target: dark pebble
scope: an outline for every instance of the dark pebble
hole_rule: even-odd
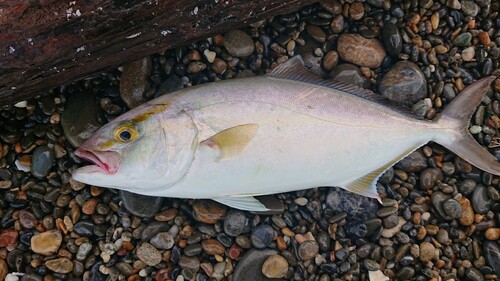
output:
[[[492,201],[488,196],[486,187],[482,185],[477,185],[474,191],[473,191],[471,203],[476,213],[483,214],[487,213],[490,209],[492,205]]]
[[[238,236],[238,235],[242,234],[243,231],[245,227],[246,222],[246,218],[245,213],[239,210],[230,210],[226,215],[225,219],[224,220],[224,232],[228,235],[234,237]]]
[[[484,277],[482,273],[478,270],[472,267],[471,267],[467,269],[466,268],[465,275],[469,281],[483,281],[484,279]]]
[[[382,40],[385,48],[388,53],[392,56],[396,58],[398,57],[401,52],[402,48],[402,43],[403,43],[401,35],[397,26],[391,23],[387,23],[383,26],[382,31]]]
[[[93,235],[95,226],[93,222],[87,221],[80,221],[74,225],[74,231],[81,236],[89,237]]]
[[[454,199],[449,199],[444,202],[442,207],[445,213],[452,219],[459,219],[462,213],[462,209],[459,203],[459,202]]]
[[[31,171],[32,175],[38,178],[43,178],[47,176],[54,163],[54,151],[47,146],[43,145],[36,148],[33,153]]]
[[[417,65],[411,62],[404,61],[400,61],[393,66],[389,72],[384,75],[379,85],[379,92],[388,99],[407,106],[410,106],[427,96],[427,83],[423,74]]]
[[[251,237],[252,245],[257,248],[264,248],[268,247],[273,240],[274,236],[274,230],[271,226],[267,225],[259,225],[254,228],[254,229],[251,235]]]
[[[498,241],[485,241],[483,245],[484,256],[485,256],[487,262],[496,274],[500,274],[500,246]]]
[[[233,273],[232,280],[245,281],[280,281],[284,279],[270,279],[263,275],[261,268],[266,259],[270,256],[277,254],[276,250],[267,249],[263,250],[251,249],[240,259]]]

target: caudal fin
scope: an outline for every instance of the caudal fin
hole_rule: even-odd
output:
[[[478,168],[491,174],[500,175],[500,164],[496,158],[483,147],[477,143],[468,131],[469,123],[471,117],[495,78],[493,75],[482,79],[469,86],[460,93],[445,109],[441,114],[436,117],[435,121],[444,129],[453,132],[450,134],[444,134],[434,140],[438,143],[444,146],[462,158]]]

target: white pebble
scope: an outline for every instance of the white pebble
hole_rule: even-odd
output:
[[[481,126],[477,125],[474,125],[469,128],[469,132],[472,134],[477,134],[481,132],[482,130]]]
[[[294,199],[294,201],[297,205],[301,206],[305,206],[308,202],[307,198],[303,197],[299,197],[299,198]]]
[[[147,275],[147,273],[145,269],[144,268],[139,271],[139,276],[144,277],[148,276]]]
[[[6,281],[18,281],[19,279],[19,277],[13,274],[10,273],[6,275],[5,280]]]
[[[18,108],[25,108],[27,105],[27,101],[22,101],[17,103],[14,105],[14,106]]]
[[[208,49],[207,49],[204,51],[204,55],[209,63],[213,63],[215,59],[216,55],[216,53],[212,51],[211,51]]]

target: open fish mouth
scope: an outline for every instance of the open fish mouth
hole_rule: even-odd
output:
[[[75,151],[75,155],[82,159],[83,159],[94,164],[95,165],[86,166],[84,167],[86,171],[91,172],[99,172],[109,174],[115,174],[118,170],[119,165],[120,161],[120,154],[116,152],[112,151],[93,151],[80,147]]]

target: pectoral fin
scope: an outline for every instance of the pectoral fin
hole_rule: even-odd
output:
[[[378,180],[386,170],[414,151],[419,147],[413,147],[386,164],[379,168],[358,179],[351,182],[344,187],[346,190],[365,196],[372,198],[375,198],[379,201],[381,201],[380,197],[377,191],[376,184]]]
[[[270,210],[263,204],[255,198],[253,197],[223,197],[219,198],[213,198],[211,199],[220,203],[228,206],[234,208],[242,210],[258,212],[265,212]]]
[[[221,159],[225,158],[229,158],[238,155],[248,144],[255,136],[257,132],[259,126],[256,124],[245,124],[229,128],[220,132],[213,136],[205,140],[200,143],[201,145],[205,145],[211,148],[218,150]]]

